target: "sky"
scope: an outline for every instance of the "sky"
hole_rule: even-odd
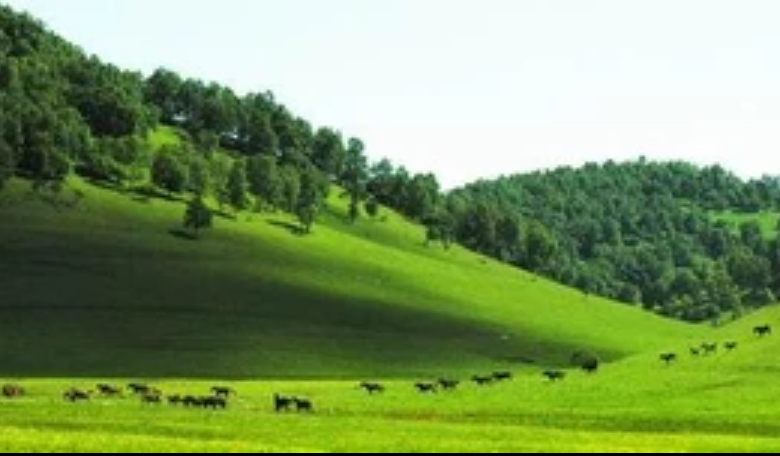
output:
[[[148,75],[161,66],[186,76],[229,86],[239,94],[270,91],[281,104],[316,127],[327,126],[363,140],[370,163],[385,158],[413,173],[433,173],[444,190],[481,179],[609,160],[683,160],[702,166],[717,164],[745,179],[780,174],[780,2],[772,0],[97,0],[0,0],[16,10],[29,12],[56,33],[104,61]]]

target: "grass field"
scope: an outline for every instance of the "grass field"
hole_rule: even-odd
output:
[[[73,178],[62,193],[53,197],[32,192],[26,182],[14,179],[0,195],[0,382],[23,385],[26,394],[15,399],[0,398],[0,452],[388,452],[779,452],[780,419],[776,336],[755,336],[753,326],[778,322],[778,308],[768,308],[719,327],[685,324],[575,291],[455,247],[424,246],[422,229],[386,209],[377,220],[362,219],[355,225],[345,222],[345,203],[335,190],[309,236],[298,235],[294,219],[281,213],[220,216],[199,241],[178,235],[185,203],[101,188]],[[206,394],[212,384],[230,385],[238,391],[224,411],[164,404],[145,404],[126,391],[121,398],[93,395],[89,401],[72,403],[61,398],[67,387],[92,389],[101,381],[122,386],[132,381],[149,382],[167,394]],[[277,392],[311,398],[314,412],[274,412],[271,396]],[[597,373],[586,374],[568,362],[577,351],[593,352],[603,360]],[[456,390],[422,394],[412,384],[442,377],[461,380]],[[469,377],[509,370],[515,378],[478,387]],[[371,396],[356,386],[362,380],[381,381],[387,390]],[[716,342],[719,348],[712,354],[693,356],[689,349]],[[567,374],[562,381],[551,381],[541,372],[560,368]],[[658,358],[663,352],[677,355],[669,364]],[[738,343],[733,351],[722,348],[727,340]]]
[[[681,357],[667,366],[655,354],[639,355],[603,366],[596,374],[568,369],[563,380],[549,381],[536,366],[513,371],[514,378],[479,386],[463,376],[456,389],[422,394],[413,387],[413,382],[435,380],[427,377],[379,379],[386,388],[382,393],[369,394],[358,386],[358,380],[240,380],[142,379],[168,393],[205,394],[213,384],[228,385],[237,391],[223,411],[164,404],[144,404],[129,392],[120,397],[97,397],[85,402],[71,403],[60,398],[62,391],[71,386],[88,388],[107,379],[15,379],[29,391],[26,396],[0,403],[1,452],[308,452],[386,453],[611,452],[780,452],[780,390],[776,385],[775,353],[779,347],[772,336],[754,337],[746,324],[721,329],[718,335],[739,342],[737,348],[704,356],[689,356],[686,346],[674,347]],[[309,398],[314,403],[314,412],[274,411],[271,398],[276,392]],[[777,318],[777,308],[760,315],[762,321]],[[130,379],[108,379],[119,386]]]

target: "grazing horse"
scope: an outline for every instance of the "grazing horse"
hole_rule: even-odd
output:
[[[753,333],[758,336],[762,336],[771,334],[771,327],[768,323],[763,325],[759,325],[754,327],[753,329]]]
[[[134,393],[138,394],[142,394],[147,392],[150,391],[151,387],[149,385],[140,383],[129,383],[127,386],[128,390],[129,389]]]
[[[98,383],[96,386],[97,390],[102,394],[108,396],[113,396],[121,394],[121,388],[116,386],[104,383]]]
[[[508,371],[496,371],[491,374],[491,375],[494,380],[498,381],[511,379],[512,377],[512,373]]]
[[[2,393],[4,397],[10,398],[19,397],[24,395],[24,389],[20,385],[14,384],[4,384],[2,387]]]
[[[659,355],[659,359],[663,361],[668,365],[669,364],[673,361],[676,360],[677,356],[676,353],[670,352],[665,352],[667,353],[662,353]]]
[[[717,342],[710,342],[712,343],[703,342],[701,345],[701,349],[703,354],[706,355],[717,352],[718,344]]]
[[[560,370],[545,370],[544,372],[543,370],[543,375],[547,377],[549,381],[557,381],[562,380],[564,379],[566,374],[564,371]]]
[[[218,386],[216,385],[211,387],[211,391],[214,395],[219,396],[227,397],[231,395],[235,395],[236,393],[234,389],[230,387],[226,386]]]
[[[439,378],[437,382],[440,387],[445,390],[452,390],[456,388],[459,383],[459,381],[455,379],[445,378]]]
[[[313,404],[311,400],[306,398],[298,397],[293,397],[292,400],[295,404],[296,410],[301,411],[305,411],[309,412],[313,411]]]
[[[286,396],[281,395],[278,393],[274,393],[273,398],[274,411],[278,412],[284,410],[289,410],[292,405],[294,401],[294,398]]]
[[[492,375],[476,375],[476,374],[471,377],[471,380],[475,382],[477,385],[481,385],[488,384],[492,383],[495,379]]]
[[[430,392],[435,393],[437,390],[437,385],[436,383],[426,382],[418,382],[414,384],[414,385],[417,390],[422,393],[426,392]]]
[[[72,402],[83,400],[89,400],[91,392],[82,390],[74,387],[72,387],[63,392],[63,398]]]
[[[142,403],[147,404],[158,404],[162,402],[162,394],[158,391],[149,390],[140,394],[140,399]]]
[[[382,384],[375,382],[362,381],[358,386],[363,389],[370,394],[376,393],[380,393],[384,392],[385,388]]]

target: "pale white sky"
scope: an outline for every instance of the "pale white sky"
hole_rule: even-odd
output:
[[[157,67],[166,67],[186,76],[227,85],[239,93],[273,91],[277,100],[316,127],[329,126],[364,140],[370,161],[385,157],[413,172],[433,172],[445,189],[475,180],[566,165],[578,166],[587,161],[630,160],[643,155],[650,159],[681,159],[704,165],[719,164],[743,177],[780,174],[780,0],[106,0],[0,0],[16,9],[28,11],[60,35],[103,60],[149,75]]]

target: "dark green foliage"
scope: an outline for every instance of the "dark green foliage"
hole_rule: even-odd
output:
[[[778,264],[770,254],[772,243],[755,220],[731,225],[714,216],[712,211],[762,211],[766,214],[780,210],[780,182],[772,177],[745,182],[717,166],[701,168],[682,162],[654,163],[641,159],[635,162],[592,164],[576,169],[563,167],[549,171],[503,177],[494,181],[481,181],[450,192],[447,206],[454,218],[457,240],[466,246],[589,292],[607,296],[670,316],[695,321],[702,321],[737,312],[744,306],[753,307],[768,304],[778,293]]]
[[[0,136],[0,189],[1,191],[5,182],[13,173],[14,168],[12,151],[10,147],[4,139]]]
[[[452,221],[448,214],[444,212],[430,215],[423,222],[426,229],[426,236],[425,243],[428,245],[433,242],[440,242],[445,249],[448,249],[453,241],[453,232]]]
[[[344,170],[341,177],[342,183],[346,190],[350,198],[349,211],[348,213],[350,221],[354,223],[359,216],[359,204],[364,195],[367,175],[367,160],[364,154],[364,144],[358,138],[349,138],[346,154],[346,160]]]
[[[235,160],[233,166],[228,177],[226,192],[229,203],[237,210],[242,210],[248,207],[249,203],[248,192],[249,188],[248,186],[245,161],[241,160]]]
[[[183,223],[184,228],[192,230],[194,234],[197,238],[201,229],[211,228],[213,215],[211,210],[205,203],[201,196],[196,196],[188,202],[184,216]]]
[[[247,161],[247,177],[250,191],[260,202],[259,209],[274,209],[280,206],[283,189],[283,184],[279,169],[273,156],[261,154],[252,156]]]
[[[600,359],[596,354],[589,351],[581,350],[573,353],[570,360],[571,364],[576,367],[581,369],[586,372],[590,373],[594,373],[598,370],[600,363]]]
[[[374,196],[370,195],[364,203],[364,209],[367,214],[372,218],[376,218],[379,212],[379,204]]]
[[[152,163],[151,174],[152,182],[159,187],[171,193],[177,193],[183,191],[187,183],[188,178],[187,173],[187,168],[181,157],[175,147],[163,147],[155,156]]]
[[[308,167],[300,174],[300,191],[296,206],[296,212],[302,227],[304,233],[310,232],[318,210],[328,191],[328,179],[319,171],[313,167]]]

